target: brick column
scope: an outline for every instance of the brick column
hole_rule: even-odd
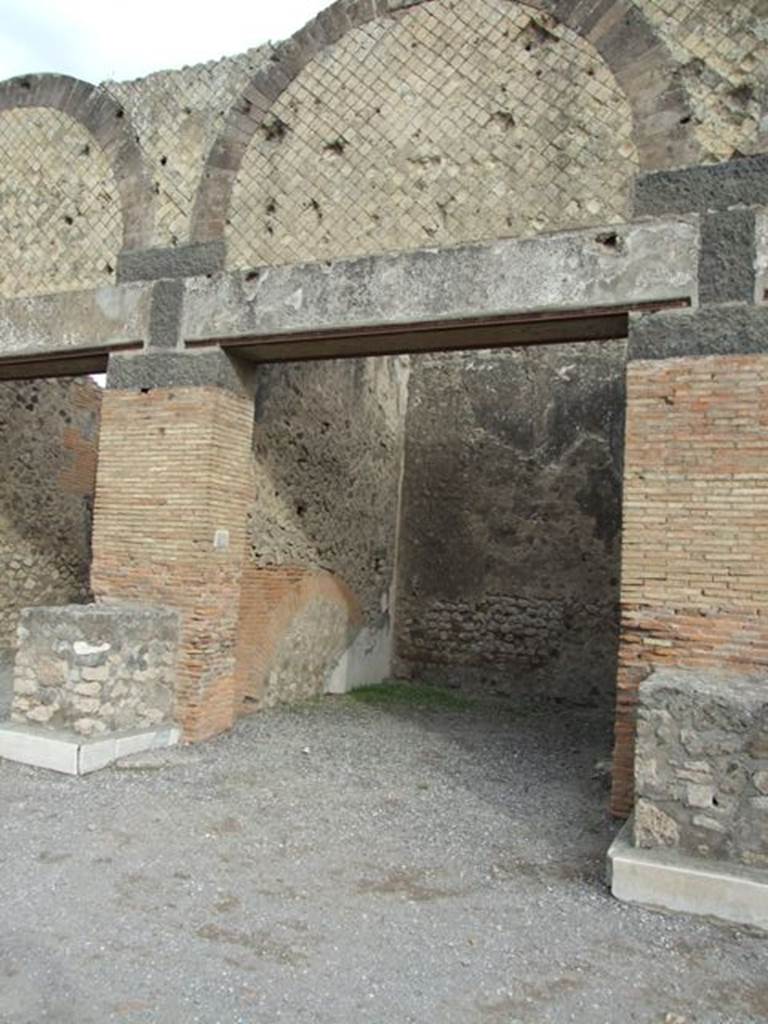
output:
[[[629,365],[622,561],[622,615],[612,808],[617,815],[627,815],[633,804],[635,719],[639,684],[658,668],[678,668],[765,677],[768,662],[768,355],[748,354],[641,361]],[[699,335],[707,321],[698,317]]]
[[[146,379],[144,356],[131,361],[142,366],[142,373],[109,372],[119,385],[105,393],[102,414],[94,523],[92,585],[97,601],[133,600],[176,607],[183,615],[176,694],[176,716],[188,740],[201,740],[229,728],[234,720],[235,647],[251,475],[250,470],[253,404],[246,392],[217,384],[189,384],[190,374],[179,374],[182,386],[168,386],[168,373],[161,375],[162,387],[129,386]]]

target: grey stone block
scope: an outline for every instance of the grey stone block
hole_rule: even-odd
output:
[[[768,353],[768,307],[735,305],[709,307],[695,311],[677,311],[633,316],[630,322],[628,360],[673,358],[678,357]]]
[[[663,171],[641,175],[636,179],[634,193],[634,217],[673,215],[696,212],[721,211],[734,206],[757,206],[768,205],[768,155],[759,155],[729,161],[719,164],[691,167],[679,170]]]
[[[126,729],[146,730],[169,722],[173,715],[180,616],[176,609],[123,602],[86,605],[28,608],[21,612],[14,672],[13,722],[48,731],[69,731],[81,737],[101,737]]]
[[[705,214],[701,219],[701,249],[699,267],[699,300],[702,305],[735,302],[753,303],[755,297],[756,247],[755,214],[751,208],[736,208]]]
[[[763,808],[760,786],[764,752],[768,754],[768,693],[764,678],[715,672],[665,669],[654,672],[640,687],[638,705],[635,780],[637,796],[634,836],[637,848],[674,848],[684,855],[768,869],[768,814]]]
[[[117,279],[119,283],[170,278],[183,278],[211,274],[223,271],[225,263],[225,243],[222,239],[174,247],[123,251],[118,258],[117,267]]]
[[[150,313],[148,349],[175,349],[180,345],[185,287],[183,280],[161,280],[153,288]]]
[[[167,725],[152,729],[123,731],[104,737],[88,740],[67,731],[55,732],[32,726],[4,723],[0,727],[0,758],[69,775],[85,775],[101,769],[121,758],[143,752],[176,746],[180,741],[181,733],[176,725]]]
[[[732,924],[743,925],[768,931],[768,872],[739,865],[689,857],[674,850],[645,850],[636,848],[632,842],[633,821],[629,819],[609,849],[607,861],[608,881],[614,896],[621,901],[652,908],[713,918]]]
[[[201,387],[220,387],[239,394],[252,395],[255,384],[256,367],[229,356],[219,349],[212,348],[194,352],[151,352],[132,354],[114,354],[110,356],[107,377],[107,387],[111,389],[134,390],[150,390],[160,388]]]

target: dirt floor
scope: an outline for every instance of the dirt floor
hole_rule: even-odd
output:
[[[561,705],[516,710],[485,704],[421,707],[393,692],[383,705],[341,697],[254,716],[214,743],[136,759],[81,780],[0,762],[0,801],[4,811],[0,848],[0,1023],[5,1024],[139,1022],[378,1024],[629,1024],[755,1024],[768,1021],[768,940],[725,926],[631,908],[613,901],[603,883],[604,853],[617,827],[608,819],[606,779],[593,777],[593,767],[610,752],[610,722],[594,709]]]

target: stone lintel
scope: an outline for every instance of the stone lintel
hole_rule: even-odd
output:
[[[444,249],[432,249],[330,262],[262,268],[189,281],[185,298],[183,334],[185,341],[239,338],[318,330],[353,330],[362,326],[395,325],[521,313],[574,310],[678,300],[698,301],[699,222],[696,216],[648,223],[619,225],[553,234],[529,239],[509,239]]]

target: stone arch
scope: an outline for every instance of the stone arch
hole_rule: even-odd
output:
[[[590,42],[607,65],[630,104],[640,165],[645,170],[690,163],[701,152],[692,132],[690,103],[683,89],[675,83],[673,59],[641,12],[628,0],[521,0],[522,5],[551,17]],[[348,32],[378,18],[395,15],[436,0],[338,0],[275,50],[270,68],[258,71],[232,108],[224,129],[207,157],[192,216],[191,241],[204,242],[223,239],[235,182],[250,142],[283,92],[309,63]]]
[[[33,108],[45,108],[65,114],[84,128],[102,149],[113,170],[120,200],[124,249],[142,249],[151,243],[152,204],[148,201],[151,191],[141,151],[131,121],[122,106],[104,90],[81,80],[69,76],[53,74],[37,74],[13,78],[0,83],[0,112]]]

